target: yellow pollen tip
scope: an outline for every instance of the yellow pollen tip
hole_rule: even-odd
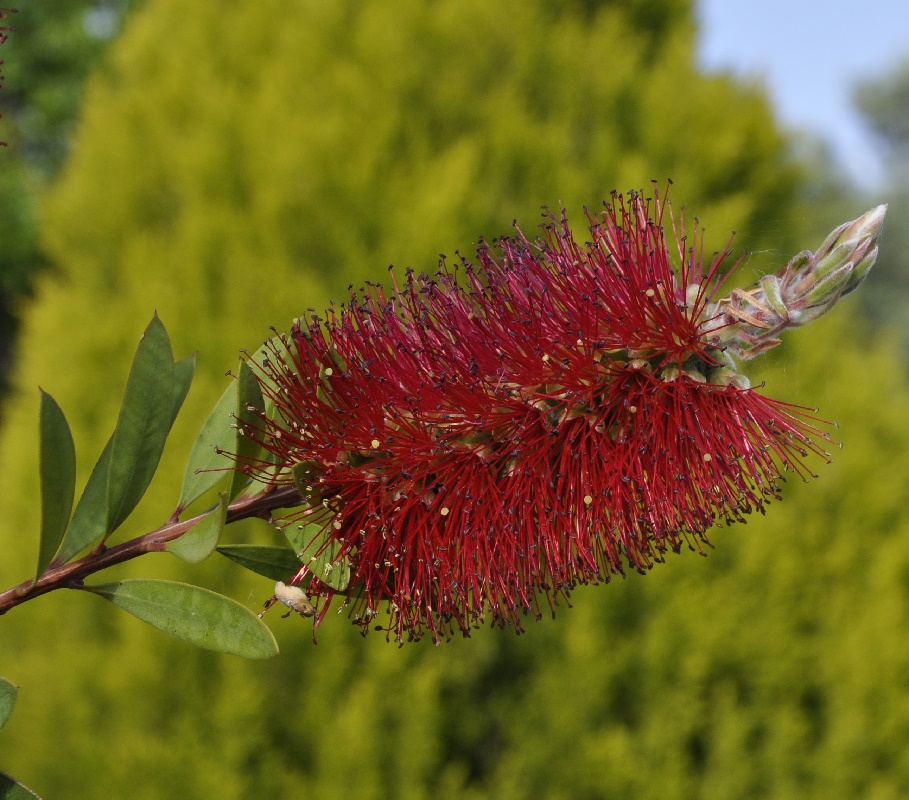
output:
[[[647,297],[654,297],[656,293],[653,289],[647,289],[645,293]]]
[[[440,511],[441,516],[446,516],[448,515],[450,510],[446,507],[442,507]]]
[[[325,375],[329,377],[333,375],[333,370],[330,368],[326,368],[324,372]]]
[[[584,500],[584,504],[588,506],[591,505],[593,501],[593,497],[589,495],[584,495],[586,496],[582,499]]]
[[[371,443],[371,447],[374,449],[378,449],[380,445],[380,441],[378,439],[374,439]]]
[[[710,462],[712,459],[712,455],[708,453],[705,453],[702,458],[704,462]]]

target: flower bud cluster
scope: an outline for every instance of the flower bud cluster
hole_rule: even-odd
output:
[[[747,290],[736,290],[729,296],[708,307],[706,314],[715,330],[713,340],[732,354],[746,361],[780,344],[779,334],[785,329],[801,327],[827,313],[839,299],[855,290],[865,278],[877,257],[877,243],[887,209],[887,205],[880,205],[853,221],[841,225],[830,234],[815,253],[804,251],[795,256],[778,274],[764,276],[757,285]]]

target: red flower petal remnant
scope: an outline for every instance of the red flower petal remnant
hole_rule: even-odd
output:
[[[689,244],[674,220],[667,235],[668,202],[613,194],[600,217],[589,216],[591,241],[578,244],[565,218],[547,217],[542,240],[533,243],[522,234],[479,247],[476,266],[466,260],[431,277],[410,273],[390,294],[374,284],[322,319],[314,315],[268,345],[255,367],[276,411],[248,433],[265,445],[270,461],[244,466],[266,483],[297,483],[306,503],[280,524],[313,545],[293,583],[305,586],[320,624],[335,594],[343,594],[353,620],[365,631],[374,626],[399,642],[429,634],[435,641],[489,622],[522,630],[522,615],[552,611],[579,584],[604,582],[629,567],[642,572],[684,545],[703,552],[706,530],[719,522],[738,522],[776,496],[782,470],[811,475],[803,460],[811,451],[828,460],[828,455],[813,439],[831,441],[808,410],[764,397],[749,386],[728,354],[731,326],[745,325],[753,349],[755,328],[749,306],[716,299],[729,249],[705,261],[698,230]]]

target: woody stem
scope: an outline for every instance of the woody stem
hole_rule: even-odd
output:
[[[78,560],[48,569],[36,581],[29,580],[0,593],[0,616],[12,608],[36,597],[61,588],[76,588],[81,585],[85,578],[104,569],[133,559],[147,553],[165,551],[167,543],[180,537],[196,525],[206,514],[202,514],[187,520],[172,520],[152,531],[113,547],[90,553]],[[278,508],[291,507],[303,501],[295,486],[284,486],[250,497],[238,499],[228,507],[226,524],[254,517],[269,519],[272,511]]]

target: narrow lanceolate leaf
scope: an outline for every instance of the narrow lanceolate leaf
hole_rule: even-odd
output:
[[[172,426],[182,406],[189,391],[194,375],[197,354],[193,354],[174,363],[173,372],[173,402],[171,412],[170,425]]]
[[[4,773],[0,773],[0,800],[36,800],[40,800],[40,797],[25,786]]]
[[[187,584],[160,580],[142,579],[129,579],[86,588],[110,601],[124,610],[165,633],[202,648],[241,656],[252,659],[262,659],[274,656],[279,651],[271,630],[254,613],[238,602],[209,590]]]
[[[238,401],[238,382],[233,380],[226,389],[209,415],[192,447],[185,469],[180,501],[178,508],[183,509],[226,477],[223,470],[231,468],[232,462],[224,453],[232,453],[236,451],[237,437],[236,422],[233,416],[236,412]]]
[[[42,514],[40,542],[36,578],[42,574],[55,555],[62,541],[69,522],[75,491],[76,460],[74,443],[68,424],[62,411],[52,396],[41,390],[40,403],[40,436],[39,467]]]
[[[65,563],[85,548],[100,541],[107,531],[107,483],[112,443],[112,437],[106,444],[89,478],[78,502],[70,524],[54,562]]]
[[[166,549],[179,558],[189,563],[198,563],[206,559],[214,550],[226,520],[228,502],[227,493],[221,493],[219,503],[209,513],[184,535],[168,543]]]
[[[261,368],[269,364],[277,366],[280,372],[284,373],[288,370],[295,374],[299,369],[294,359],[290,341],[285,335],[273,337],[265,342],[253,355],[250,360]],[[269,370],[265,368],[258,377],[267,379]],[[269,382],[272,387],[276,384]]]
[[[107,485],[113,439],[111,437],[107,443],[98,460],[83,491],[55,561],[64,564],[81,551],[101,540],[107,532],[108,513],[107,508],[108,494]],[[173,366],[173,392],[170,421],[172,425],[188,393],[194,373],[196,354],[177,361]]]
[[[18,689],[13,683],[4,678],[0,677],[0,730],[4,725],[11,714],[17,698]]]
[[[301,564],[294,551],[289,547],[269,545],[236,544],[217,547],[218,552],[246,569],[274,580],[286,580],[298,572]]]
[[[281,482],[282,474],[287,472],[286,467],[280,464],[274,464],[273,468],[264,467],[260,464],[257,470],[259,479],[250,481],[234,499],[250,499],[271,490],[274,485]],[[263,454],[263,460],[267,461],[272,458],[272,454]]]
[[[350,580],[350,561],[345,557],[338,557],[341,546],[339,542],[331,537],[327,531],[321,530],[316,526],[308,526],[300,528],[295,526],[286,526],[283,532],[300,560],[308,569],[310,574],[332,589],[342,591],[346,589]]]
[[[238,407],[236,412],[238,431],[236,450],[236,463],[239,468],[233,474],[229,498],[234,498],[249,480],[248,474],[241,470],[244,464],[254,463],[262,449],[256,440],[248,435],[250,426],[261,425],[260,415],[264,413],[264,398],[258,381],[252,370],[245,361],[241,361],[239,368],[238,385]]]
[[[174,402],[174,364],[169,338],[162,322],[155,316],[146,328],[134,358],[112,443],[107,491],[108,516],[107,521],[107,533],[112,532],[125,520],[143,496],[157,468],[172,421]]]

